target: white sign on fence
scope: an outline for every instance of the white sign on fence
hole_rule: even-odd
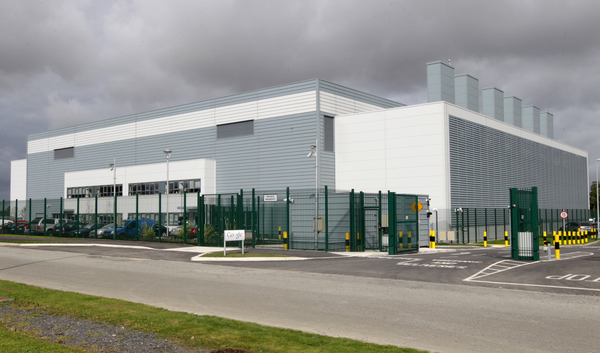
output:
[[[275,195],[263,195],[263,201],[266,202],[276,202],[277,200],[277,194],[273,194]]]
[[[244,247],[243,242],[245,239],[245,230],[225,230],[224,233],[224,256],[226,256],[226,247],[227,241],[242,241],[242,254],[244,254]]]

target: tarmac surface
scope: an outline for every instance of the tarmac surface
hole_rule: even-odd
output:
[[[201,247],[169,242],[145,242],[63,238],[36,238],[0,235],[0,246],[32,247],[40,250],[69,252],[88,255],[92,257],[107,257],[205,263],[222,266],[341,275],[382,279],[403,280],[525,290],[568,294],[600,296],[600,242],[592,242],[580,245],[562,246],[560,260],[554,259],[554,249],[551,249],[551,261],[544,247],[540,248],[540,261],[513,261],[510,256],[510,248],[495,246],[486,248],[473,246],[439,246],[435,249],[423,248],[417,253],[401,255],[390,255],[380,252],[340,253],[262,248],[246,248],[244,253],[274,255],[280,257],[208,258],[201,255],[213,252],[222,252],[223,248]],[[227,252],[240,252],[240,248],[228,247]]]

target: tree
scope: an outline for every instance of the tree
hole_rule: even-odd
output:
[[[593,181],[591,186],[590,187],[589,201],[590,205],[590,209],[597,209],[597,181]]]

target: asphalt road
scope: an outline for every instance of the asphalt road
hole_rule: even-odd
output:
[[[34,248],[0,246],[0,279],[58,289],[129,300],[180,311],[220,316],[263,324],[387,344],[444,352],[480,352],[485,351],[546,352],[550,351],[593,352],[599,349],[594,333],[600,323],[598,294],[600,274],[596,268],[598,248],[591,246],[563,250],[564,260],[533,263],[521,266],[510,264],[503,249],[458,250],[453,252],[377,258],[349,258],[334,255],[320,256],[303,261],[207,263],[189,261],[194,254],[181,250],[124,249],[89,247],[70,247]],[[569,260],[567,253],[576,253]]]

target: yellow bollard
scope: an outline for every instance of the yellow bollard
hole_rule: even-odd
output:
[[[508,247],[508,231],[505,231],[504,237],[505,243],[505,247]]]
[[[410,243],[412,243],[411,238],[411,231],[408,231],[408,248],[410,249],[412,244]]]
[[[284,244],[284,250],[288,250],[288,243],[287,232],[283,232]]]
[[[401,250],[403,247],[403,232],[401,231],[399,231],[399,246]]]
[[[280,228],[279,226],[278,231],[279,240],[281,240],[282,235],[281,230],[281,226]]]
[[[487,247],[487,233],[488,232],[484,231],[484,247]]]
[[[555,259],[560,259],[560,238],[555,235],[554,240],[555,238]]]
[[[346,252],[349,252],[350,250],[350,233],[345,233],[345,238]]]
[[[435,231],[431,231],[432,233],[432,248],[435,249],[436,245],[435,239],[436,239]]]

